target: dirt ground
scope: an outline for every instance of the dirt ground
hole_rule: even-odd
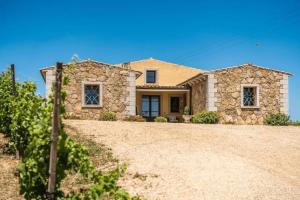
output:
[[[168,124],[156,123],[122,122],[108,122],[68,120],[66,124],[77,129],[82,134],[98,143],[103,143],[112,148],[114,154],[120,159],[128,164],[128,174],[133,174],[134,179],[125,177],[120,183],[132,194],[138,194],[150,200],[182,200],[211,199],[215,200],[250,199],[282,199],[286,200],[293,199],[300,199],[300,127],[239,126],[227,125]]]
[[[4,152],[7,148],[8,140],[1,132],[0,135],[0,200],[19,200],[23,199],[22,197],[19,193],[19,189],[17,172],[18,160],[14,158],[16,157],[13,155],[9,155],[5,152]]]

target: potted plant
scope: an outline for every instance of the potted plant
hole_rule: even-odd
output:
[[[190,115],[190,110],[189,106],[185,106],[184,110],[183,114],[184,113],[182,116],[184,120],[185,123],[189,123],[191,121],[192,115]]]

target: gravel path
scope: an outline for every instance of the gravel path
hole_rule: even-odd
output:
[[[106,144],[111,147],[116,156],[129,164],[128,169],[128,174],[134,174],[138,177],[147,177],[139,181],[134,179],[125,177],[121,184],[125,186],[131,194],[139,194],[150,200],[158,199],[175,200],[186,200],[209,199],[215,200],[250,199],[291,199],[300,200],[300,127],[278,127],[256,126],[178,124],[119,122],[82,121],[76,120],[68,120],[64,122],[77,129],[80,133],[92,138],[97,142]]]

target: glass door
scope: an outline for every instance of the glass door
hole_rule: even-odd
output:
[[[152,119],[160,115],[160,96],[156,95],[143,95],[142,98],[142,116],[149,119]]]

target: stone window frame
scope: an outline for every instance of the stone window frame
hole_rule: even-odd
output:
[[[144,73],[144,84],[153,85],[158,84],[159,82],[159,70],[160,69],[156,68],[148,67],[150,68],[145,68]],[[156,72],[155,76],[155,80],[156,79],[154,83],[147,83],[147,71],[154,71]]]
[[[98,108],[103,107],[103,82],[86,81],[83,81],[82,84],[81,91],[82,89],[81,93],[82,97],[82,107],[85,108]],[[86,105],[85,102],[85,86],[87,85],[95,85],[99,86],[99,104],[97,105]]]
[[[259,100],[260,96],[260,91],[259,84],[241,84],[241,108],[250,109],[248,108],[252,109],[251,108],[255,109],[260,108],[260,104]],[[243,98],[244,100],[244,89],[245,87],[252,88],[256,88],[256,105],[252,106],[245,106],[244,103]]]

